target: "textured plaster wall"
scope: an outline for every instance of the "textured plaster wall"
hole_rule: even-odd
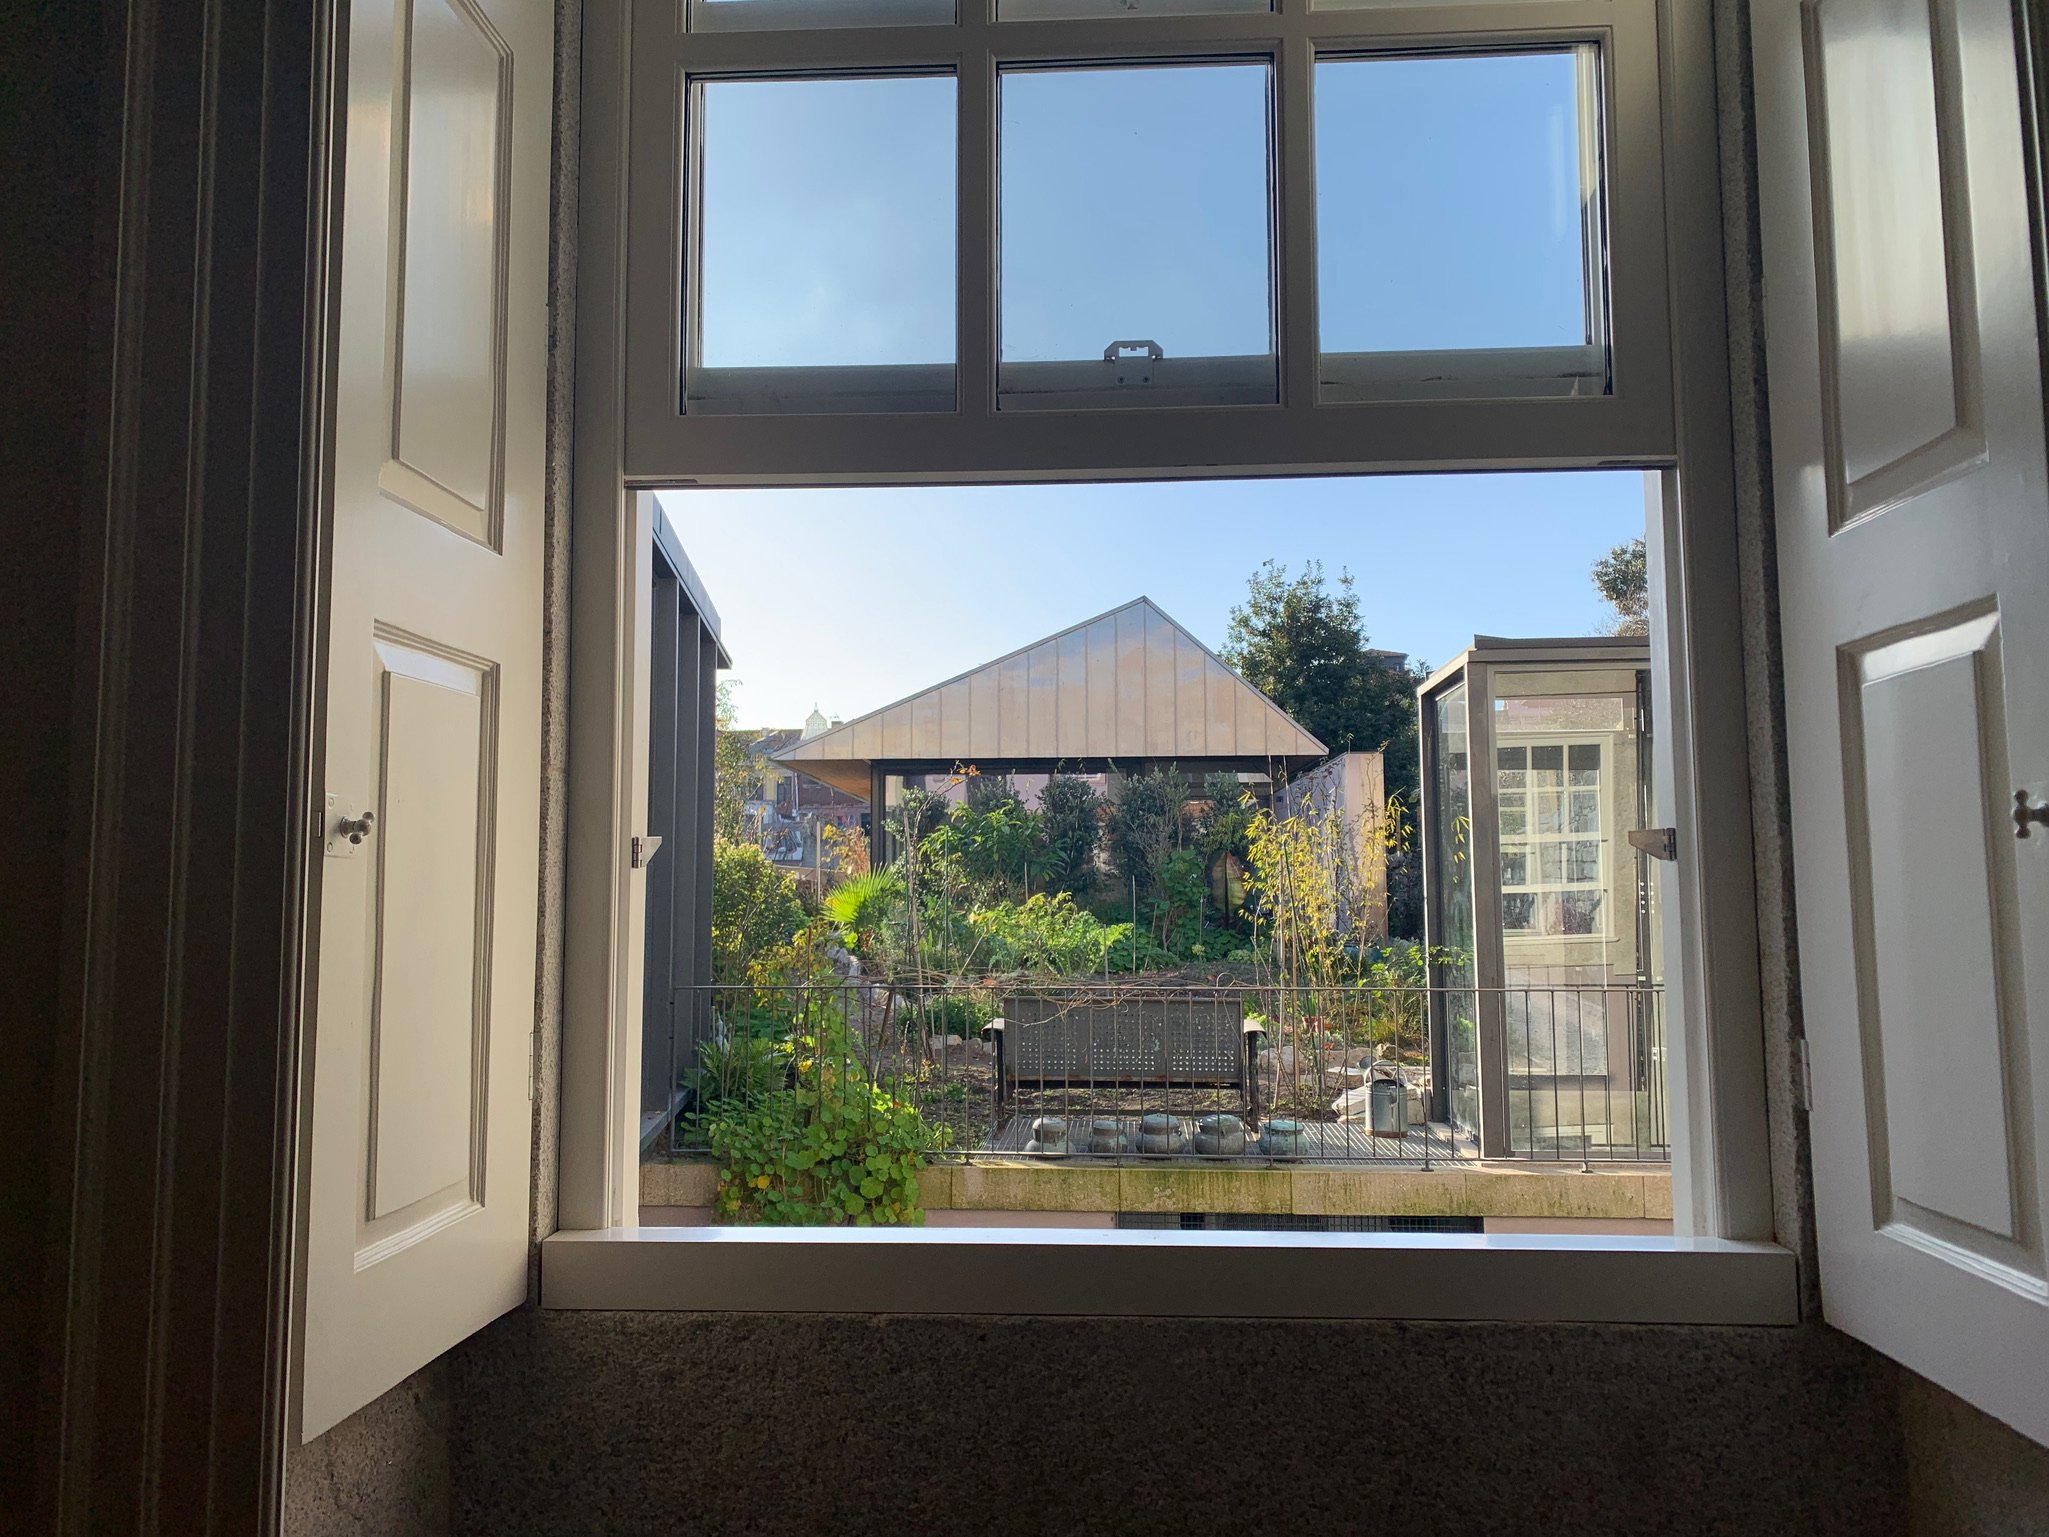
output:
[[[1911,1537],[2036,1537],[2049,1532],[2049,1452],[1915,1374],[1899,1372]]]
[[[1896,1537],[1905,1531],[1892,1367],[1831,1331],[1485,1325],[527,1313],[508,1318],[453,1354],[455,1530],[513,1537],[583,1533],[812,1534],[1266,1532],[1622,1537],[1654,1532]]]
[[[449,1364],[444,1356],[307,1445],[289,1449],[283,1529],[287,1537],[450,1537]]]

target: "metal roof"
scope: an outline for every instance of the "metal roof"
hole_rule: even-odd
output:
[[[904,773],[973,764],[988,772],[1064,767],[1077,773],[1163,762],[1251,767],[1280,762],[1295,766],[1327,757],[1327,748],[1147,598],[1142,597],[786,749],[775,759],[837,788],[866,797],[877,764]]]

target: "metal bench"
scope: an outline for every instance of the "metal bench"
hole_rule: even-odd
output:
[[[1164,997],[1158,994],[1124,997],[1098,992],[1037,992],[1006,997],[1001,1015],[982,1032],[995,1043],[998,1104],[1023,1089],[1122,1087],[1238,1089],[1244,1091],[1250,1116],[1256,1125],[1259,1110],[1256,1059],[1263,1024],[1246,1021],[1242,1000],[1236,997]]]

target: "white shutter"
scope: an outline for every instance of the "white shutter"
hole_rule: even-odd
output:
[[[1810,1046],[1814,1170],[1824,1311],[1831,1321],[2039,1440],[2049,1441],[2049,1278],[2044,1242],[2049,1166],[2049,827],[2015,839],[2014,793],[2049,799],[2049,482],[2045,482],[2042,384],[2013,30],[2005,0],[1761,0],[1754,17],[1771,404],[1803,1001]]]
[[[536,962],[546,284],[553,29],[541,0],[356,0],[350,20],[325,731],[328,820],[321,874],[317,1000],[311,1030],[302,1286],[301,1436],[311,1438],[524,1297],[530,1222],[530,1061]]]

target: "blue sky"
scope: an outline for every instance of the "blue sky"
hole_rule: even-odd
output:
[[[849,718],[1144,593],[1214,647],[1262,559],[1355,572],[1373,642],[1439,663],[1476,634],[1588,634],[1606,619],[1587,572],[1596,558],[1642,529],[1642,477],[1621,473],[1199,483],[1135,486],[670,493],[664,502],[725,619],[744,724],[798,724],[814,703]],[[1113,340],[1155,339],[1170,357],[1267,352],[1273,337],[1267,69],[1254,63],[1006,71],[999,87],[999,324],[1003,356],[1015,360],[1091,359]],[[1325,346],[1353,351],[1573,344],[1585,337],[1575,63],[1569,51],[1526,55],[1323,61],[1316,72],[1319,316]],[[955,358],[956,94],[950,76],[709,82],[703,90],[702,352],[711,367],[931,363]]]
[[[663,492],[664,506],[723,619],[743,725],[798,725],[814,704],[848,719],[1143,594],[1151,597],[1211,647],[1221,647],[1230,610],[1261,560],[1322,560],[1331,576],[1348,566],[1357,578],[1372,643],[1441,663],[1478,633],[1537,635],[1594,634],[1607,617],[1588,570],[1608,548],[1643,532],[1643,476],[1632,471],[1090,486]]]
[[[999,311],[1002,356],[1014,360],[1092,359],[1114,340],[1155,339],[1170,357],[1267,352],[1273,339],[1267,69],[1262,63],[1006,70],[999,85]],[[1348,351],[1576,344],[1585,338],[1575,57],[1557,50],[1525,55],[1322,61],[1315,76],[1320,328],[1325,346]],[[951,76],[715,81],[703,86],[702,354],[710,367],[948,362],[955,356],[956,94]]]

